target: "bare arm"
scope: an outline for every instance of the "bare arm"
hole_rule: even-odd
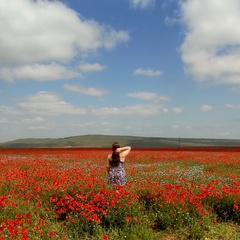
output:
[[[120,153],[120,158],[124,160],[125,158],[129,153],[131,151],[131,147],[129,146],[126,146],[118,148],[117,149],[116,151]]]
[[[107,167],[107,171],[108,173],[110,169],[109,160],[109,155],[107,158],[106,169]]]

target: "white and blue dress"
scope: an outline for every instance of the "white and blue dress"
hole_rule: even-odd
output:
[[[111,186],[123,186],[127,183],[127,179],[126,174],[124,167],[124,161],[120,160],[120,162],[113,162],[111,157],[108,158],[109,164],[108,181]]]

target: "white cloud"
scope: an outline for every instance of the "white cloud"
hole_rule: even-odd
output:
[[[54,80],[66,78],[71,78],[79,75],[79,72],[56,64],[66,64],[80,56],[85,57],[101,48],[110,50],[119,44],[129,41],[130,37],[127,31],[120,30],[116,30],[109,26],[100,25],[98,22],[85,19],[76,12],[69,8],[59,1],[52,1],[40,0],[36,1],[28,0],[7,0],[0,0],[0,14],[1,18],[0,25],[0,34],[1,38],[0,51],[0,79],[7,81],[11,81],[25,78],[39,81],[42,80]],[[49,71],[53,68],[57,68],[55,73]],[[53,62],[57,65],[49,64]],[[33,70],[37,70],[35,75]]]
[[[214,110],[212,109],[214,108],[210,105],[202,105],[200,109],[202,110],[200,111],[207,112]]]
[[[99,35],[97,40],[100,41],[100,46],[97,48],[104,47],[109,50],[113,49],[115,47],[119,44],[126,42],[130,40],[129,34],[125,31],[117,31],[109,27],[103,27],[97,26],[101,31]]]
[[[63,87],[63,88],[68,90],[71,91],[81,93],[86,95],[97,96],[102,96],[108,94],[108,91],[103,89],[92,88],[82,87],[74,85],[69,84],[65,84]]]
[[[178,132],[178,134],[182,132],[183,134],[184,132],[183,136],[184,135],[187,133],[191,133],[192,129],[192,126],[187,125],[183,125],[173,124],[169,130],[171,129],[173,132]],[[179,137],[179,141],[181,142],[180,135]]]
[[[50,127],[46,126],[29,126],[28,129],[33,130],[47,130],[52,129]]]
[[[91,112],[94,115],[99,115],[103,116],[110,115],[137,115],[146,116],[153,115],[157,115],[161,112],[163,112],[163,111],[159,106],[148,104],[144,104],[146,105],[136,105],[128,106],[121,108],[108,107],[96,109],[92,109]]]
[[[26,118],[21,120],[22,123],[30,124],[35,123],[41,123],[45,122],[45,119],[41,117],[37,117],[33,118]]]
[[[220,136],[227,137],[231,136],[231,133],[229,132],[224,132],[220,134]]]
[[[240,105],[226,104],[225,106],[228,108],[233,109],[240,109]]]
[[[155,2],[155,0],[130,0],[130,3],[133,8],[138,8],[143,9],[153,6]]]
[[[81,74],[78,72],[67,68],[63,66],[58,64],[53,63],[48,65],[39,64],[27,65],[15,67],[6,67],[0,68],[0,79],[1,79],[7,82],[12,82],[20,80],[24,80],[43,81],[52,81],[68,79],[77,77],[81,77]]]
[[[105,66],[102,65],[98,63],[91,64],[87,63],[83,63],[79,65],[80,70],[83,72],[88,72],[101,71],[105,69]]]
[[[75,106],[62,100],[60,96],[58,94],[47,92],[41,91],[43,92],[39,92],[36,94],[28,97],[23,101],[18,103],[18,106],[30,112],[43,115],[81,115],[86,113],[86,111],[83,107]]]
[[[167,16],[165,19],[165,23],[170,26],[174,25],[179,22],[179,19]]]
[[[36,117],[34,118],[28,118],[22,119],[20,123],[21,125],[25,124],[29,130],[36,130],[34,131],[43,130],[49,130],[56,126],[55,122],[49,122],[45,120],[47,119],[40,117]]]
[[[120,126],[115,122],[109,122],[93,121],[87,121],[83,122],[73,123],[66,125],[74,129],[79,128],[83,130],[87,130],[87,131],[91,130],[96,129],[99,131],[99,129],[103,130],[103,128],[105,129],[107,128],[112,129],[118,126]]]
[[[181,48],[182,59],[185,65],[186,72],[192,75],[196,79],[200,81],[213,81],[217,83],[240,83],[240,20],[240,0],[231,0],[227,1],[223,0],[187,0],[181,2],[182,14],[182,21],[186,27],[186,36]]]
[[[141,75],[149,77],[157,77],[162,75],[162,72],[159,70],[145,69],[139,68],[134,71],[134,75]]]
[[[6,118],[0,118],[0,123],[3,124],[9,124],[11,122]]]
[[[14,108],[6,106],[0,105],[0,114],[3,115],[18,115],[22,113]]]
[[[77,128],[84,128],[82,129],[89,128],[94,128],[98,126],[98,123],[96,122],[91,121],[89,122],[74,123],[69,124],[70,127]]]
[[[130,97],[139,99],[144,100],[155,102],[159,102],[168,101],[170,100],[170,97],[166,96],[161,96],[155,93],[151,92],[137,92],[135,93],[129,93],[128,96]]]
[[[184,111],[182,110],[184,109],[176,107],[172,109],[172,112],[178,114]]]
[[[7,0],[9,1],[0,0],[0,13],[2,21],[0,21],[1,44],[0,47],[0,63],[5,64],[37,62],[49,60],[65,62],[70,60],[75,56],[78,51],[85,53],[103,47],[110,49],[118,44],[129,40],[128,32],[122,31],[117,31],[109,27],[102,26],[95,21],[91,21],[81,18],[75,11],[56,1],[48,1],[40,0],[35,2],[31,0]]]
[[[172,129],[176,130],[180,128],[180,126],[175,124],[175,125],[170,126],[172,127]]]
[[[168,113],[170,111],[166,108],[164,108],[162,109],[164,113]]]

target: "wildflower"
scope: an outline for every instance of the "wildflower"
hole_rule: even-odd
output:
[[[52,237],[56,234],[54,232],[50,231],[49,234],[50,237]]]
[[[108,237],[105,233],[103,236],[103,240],[108,240]]]
[[[35,205],[38,209],[41,205],[40,203],[36,203]]]
[[[237,203],[234,203],[233,208],[236,212],[237,211],[239,210],[239,207]]]
[[[17,219],[21,219],[22,215],[19,213],[17,214],[16,214],[15,218]]]
[[[23,235],[27,235],[28,233],[28,231],[24,228],[23,227],[21,231]]]

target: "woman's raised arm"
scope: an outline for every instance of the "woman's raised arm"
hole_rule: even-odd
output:
[[[131,150],[131,147],[129,146],[126,146],[118,148],[117,147],[116,151],[119,152],[121,157],[124,158],[128,155]]]

